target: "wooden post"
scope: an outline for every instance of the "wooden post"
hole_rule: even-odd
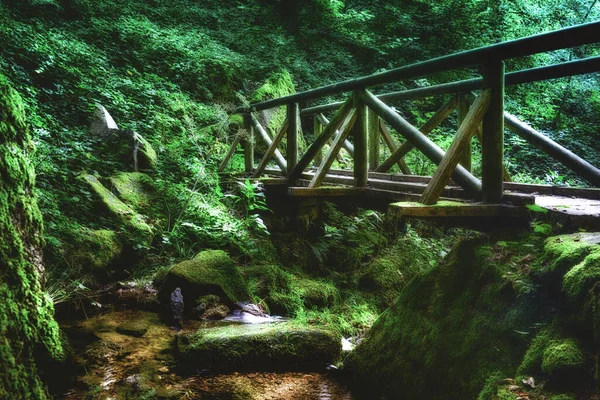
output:
[[[248,137],[243,141],[245,160],[245,172],[250,173],[253,171],[254,161],[254,131],[252,123],[252,115],[248,114],[244,116]]]
[[[314,137],[315,141],[322,134],[323,130],[323,125],[320,121],[318,117],[318,114],[315,114],[313,118],[314,133]],[[314,165],[318,168],[321,164],[323,155],[321,149],[319,149],[314,159]]]
[[[461,125],[465,119],[466,116],[469,109],[469,106],[467,102],[463,93],[459,93],[457,96],[458,103],[457,101],[457,129],[460,129]],[[466,170],[471,171],[472,167],[472,158],[471,143],[468,143],[466,147],[464,148],[460,163]]]
[[[362,99],[360,92],[357,91],[353,93],[353,101],[356,111],[357,117],[353,132],[355,149],[354,162],[354,170],[355,186],[360,187],[367,186],[368,182],[368,131],[367,108]]]
[[[492,89],[490,105],[483,121],[482,148],[482,188],[483,200],[488,203],[501,203],[503,194],[503,161],[504,139],[504,84],[505,80],[504,76],[505,68],[503,61],[493,61],[484,67],[484,87]]]
[[[379,126],[380,120],[378,115],[373,111],[369,109],[368,112],[368,136],[369,158],[369,170],[374,171],[379,165],[379,145],[380,131]]]
[[[291,171],[295,167],[298,162],[298,142],[299,120],[299,107],[298,103],[287,104],[287,116],[289,123],[287,138],[287,163],[288,171]]]
[[[343,148],[349,153],[351,157],[354,157],[354,146],[346,139],[343,144]],[[326,126],[329,124],[329,120],[322,114],[321,113],[317,114],[317,117],[324,126]],[[334,139],[340,134],[340,130],[337,130],[334,135]]]
[[[457,133],[455,138],[440,163],[432,179],[423,193],[420,201],[424,204],[428,205],[435,204],[441,195],[447,183],[462,157],[462,153],[466,147],[470,144],[472,137],[483,118],[488,108],[490,100],[490,89],[482,91],[467,114]]]

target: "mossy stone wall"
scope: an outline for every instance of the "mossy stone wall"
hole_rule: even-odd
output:
[[[42,291],[41,282],[44,270],[42,260],[42,217],[37,205],[34,190],[35,175],[31,158],[32,143],[28,132],[22,100],[5,77],[0,74],[0,305],[0,399],[45,399],[49,397],[46,385],[43,380],[41,364],[51,359],[60,359],[63,355],[58,326],[53,317],[53,306],[51,300]]]

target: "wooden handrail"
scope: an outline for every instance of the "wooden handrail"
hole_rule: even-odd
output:
[[[253,104],[247,107],[238,108],[237,112],[257,111],[275,107],[354,90],[360,90],[405,79],[411,79],[436,73],[479,65],[495,60],[503,60],[592,43],[598,42],[600,37],[600,21],[580,25],[478,48],[432,59],[359,78],[353,79],[290,95]]]
[[[585,59],[561,63],[553,65],[528,69],[505,74],[505,86],[512,86],[520,84],[560,78],[591,73],[600,71],[600,57],[593,57]],[[478,90],[483,88],[483,78],[472,79],[442,84],[426,87],[382,94],[376,97],[383,101],[391,101],[412,100],[425,97]],[[336,102],[327,104],[306,108],[301,111],[301,115],[310,115],[337,109],[343,103],[339,102]]]

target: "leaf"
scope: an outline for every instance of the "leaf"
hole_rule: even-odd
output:
[[[532,205],[526,205],[526,206],[530,211],[537,212],[545,214],[549,212],[548,210],[540,206],[535,204],[530,204]]]

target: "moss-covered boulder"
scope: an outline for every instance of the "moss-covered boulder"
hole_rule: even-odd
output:
[[[115,220],[115,222],[122,224],[131,234],[134,241],[148,246],[152,240],[153,230],[146,222],[144,217],[127,205],[101,183],[95,175],[84,173],[77,178],[91,190],[95,198],[97,204],[97,208],[101,213]]]
[[[137,172],[120,172],[110,178],[110,188],[117,196],[121,200],[137,212],[143,213],[148,211],[156,195],[156,191],[154,185],[153,180],[148,174]]]
[[[0,399],[45,399],[49,397],[43,373],[50,374],[49,362],[63,358],[63,352],[58,326],[53,317],[54,312],[51,299],[43,293],[41,281],[44,273],[42,258],[42,216],[36,202],[35,189],[35,175],[31,155],[33,145],[29,134],[22,100],[6,78],[0,74],[0,263]]]
[[[223,250],[208,250],[199,253],[191,260],[184,261],[175,265],[169,269],[160,289],[160,299],[167,305],[170,300],[170,295],[177,287],[181,288],[185,303],[192,308],[199,298],[206,295],[217,295],[225,304],[232,306],[241,301],[249,299],[249,295],[245,281],[238,268]]]
[[[123,248],[116,232],[109,230],[95,230],[84,228],[79,232],[79,236],[73,239],[71,243],[66,244],[62,255],[70,267],[86,272],[90,272],[96,275],[105,275],[110,272],[115,267],[121,256]]]
[[[322,368],[324,364],[333,362],[339,357],[341,350],[341,336],[330,331],[289,323],[249,325],[245,324],[224,326],[219,328],[201,329],[194,333],[185,335],[180,335],[178,339],[178,347],[184,363],[196,368],[219,369],[255,369],[264,370],[316,365]]]
[[[126,321],[120,324],[116,328],[116,332],[129,336],[137,337],[141,337],[146,334],[150,326],[150,321],[145,319],[134,320]]]

